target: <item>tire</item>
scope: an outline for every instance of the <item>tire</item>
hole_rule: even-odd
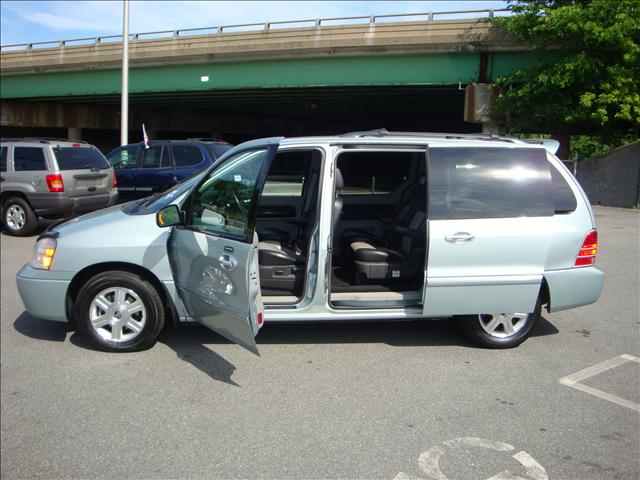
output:
[[[3,228],[8,234],[18,236],[26,236],[33,235],[37,229],[38,225],[38,219],[35,213],[27,201],[20,197],[10,197],[4,204],[2,210],[2,224]]]
[[[483,347],[497,349],[513,348],[521,344],[529,335],[532,328],[541,316],[542,307],[540,296],[535,307],[534,312],[528,314],[504,313],[489,315],[479,315],[459,317],[460,325],[464,333],[475,343]],[[512,333],[510,333],[508,324],[511,324]],[[498,322],[493,322],[496,318]]]
[[[93,346],[101,350],[112,352],[128,352],[144,350],[153,346],[165,322],[165,311],[162,300],[156,288],[144,278],[127,271],[108,271],[96,275],[88,280],[79,292],[75,305],[75,316],[78,329]]]

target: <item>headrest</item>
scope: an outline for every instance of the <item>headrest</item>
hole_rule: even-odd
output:
[[[344,188],[344,180],[341,172],[339,168],[335,168],[335,186],[336,190]]]

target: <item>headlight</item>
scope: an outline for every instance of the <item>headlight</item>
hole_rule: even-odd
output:
[[[51,266],[53,258],[55,254],[57,243],[54,238],[46,237],[37,241],[34,250],[34,257],[30,263],[33,268],[44,270],[48,270]]]

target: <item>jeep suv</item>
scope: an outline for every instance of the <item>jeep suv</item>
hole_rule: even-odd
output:
[[[145,197],[163,191],[195,173],[211,165],[223,154],[233,146],[223,141],[203,139],[189,139],[187,140],[160,140],[148,142],[147,146],[142,142],[127,145],[116,148],[107,154],[107,159],[113,167],[117,176],[121,202]]]
[[[106,207],[116,203],[118,195],[114,173],[108,162],[99,150],[86,142],[43,138],[0,139],[0,190],[2,210],[2,226],[7,233],[19,236],[25,236],[33,234],[37,228],[39,216],[47,218],[64,218],[78,213]]]

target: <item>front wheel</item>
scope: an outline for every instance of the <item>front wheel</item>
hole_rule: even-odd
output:
[[[108,271],[96,275],[87,282],[79,292],[75,306],[76,319],[79,331],[87,338],[92,345],[102,350],[114,352],[127,352],[147,349],[153,346],[164,324],[165,314],[162,300],[156,288],[144,278],[130,272],[122,271]]]
[[[460,317],[460,324],[465,334],[476,343],[484,347],[500,349],[501,348],[512,348],[517,346],[523,342],[529,335],[531,330],[536,322],[541,316],[542,307],[540,299],[538,299],[533,313],[502,313],[486,314]]]

